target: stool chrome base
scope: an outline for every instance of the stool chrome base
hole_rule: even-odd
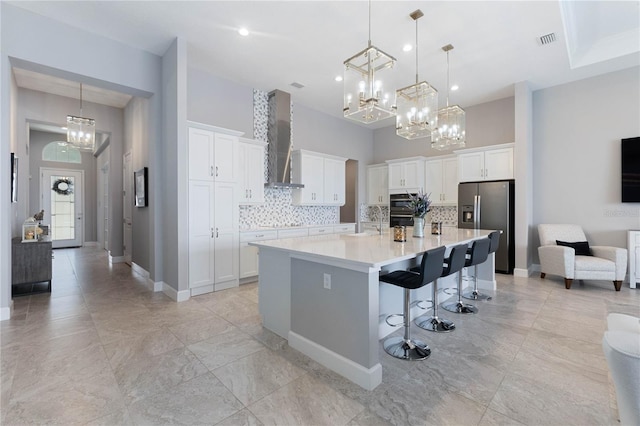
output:
[[[423,342],[419,340],[415,340],[411,339],[407,340],[400,336],[396,337],[392,337],[385,340],[383,344],[384,350],[390,355],[399,359],[412,360],[422,360],[427,358],[430,356],[431,352],[430,348]]]
[[[466,299],[473,300],[491,300],[492,298],[493,297],[479,292],[475,290],[472,291],[467,291],[462,294],[462,297]]]
[[[459,302],[450,303],[442,306],[442,308],[450,312],[456,313],[467,314],[474,314],[478,312],[478,310],[475,306],[468,304],[463,303],[458,301]]]
[[[443,319],[436,317],[430,317],[422,319],[419,318],[415,320],[415,324],[420,328],[428,331],[435,332],[450,332],[455,330],[455,324],[451,321]]]

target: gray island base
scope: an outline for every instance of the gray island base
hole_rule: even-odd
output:
[[[379,281],[380,273],[414,266],[421,253],[435,247],[444,246],[449,247],[489,236],[490,230],[446,228],[441,236],[427,235],[423,238],[408,238],[406,242],[395,242],[391,233],[366,235],[360,234],[346,234],[326,235],[249,243],[259,248],[259,308],[264,327],[288,340],[289,345],[330,369],[368,390],[373,389],[382,382],[382,369],[379,359],[379,340],[396,329],[386,325],[385,319],[388,314],[402,312],[402,289]],[[478,267],[479,286],[484,289],[496,290],[493,253],[486,262]],[[412,300],[430,299],[431,288],[431,284],[412,292]],[[442,280],[440,287],[455,287],[458,278],[456,274]],[[414,307],[410,315],[414,318],[427,312]]]

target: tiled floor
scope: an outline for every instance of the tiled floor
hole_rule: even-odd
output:
[[[98,249],[87,248],[55,251],[53,293],[14,298],[14,318],[1,323],[1,424],[80,424],[103,425],[129,424],[310,425],[520,425],[617,425],[614,392],[600,344],[607,312],[621,312],[640,316],[640,290],[614,291],[611,282],[576,282],[568,292],[560,278],[522,279],[498,274],[498,290],[493,300],[480,303],[477,316],[442,315],[454,319],[458,327],[452,334],[415,333],[432,346],[432,357],[422,362],[405,362],[391,358],[380,349],[384,383],[369,393],[288,347],[284,340],[261,327],[257,307],[256,284],[197,297],[177,305],[162,294],[148,292],[142,279],[123,264],[108,266],[106,254]]]

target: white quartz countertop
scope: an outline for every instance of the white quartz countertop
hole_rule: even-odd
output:
[[[322,224],[305,224],[285,225],[261,226],[252,226],[248,228],[241,228],[239,232],[246,232],[259,231],[270,230],[293,229],[305,229],[317,227],[339,226],[344,225],[355,225],[355,223],[349,222],[340,222],[342,223]]]
[[[444,227],[442,235],[438,236],[425,232],[425,238],[412,238],[412,228],[407,227],[407,242],[395,242],[393,238],[393,232],[387,231],[381,235],[375,234],[336,234],[253,242],[248,244],[262,248],[267,248],[316,257],[320,259],[340,260],[355,264],[376,268],[404,260],[415,258],[417,254],[441,246],[450,246],[467,242],[487,236],[492,230],[461,229],[453,227]]]

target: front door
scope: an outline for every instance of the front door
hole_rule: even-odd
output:
[[[84,211],[83,204],[83,182],[84,172],[77,170],[41,168],[41,182],[40,186],[41,200],[41,207],[44,211],[44,224],[49,224],[52,243],[53,248],[79,247],[83,245],[83,230],[84,224],[83,215]]]

